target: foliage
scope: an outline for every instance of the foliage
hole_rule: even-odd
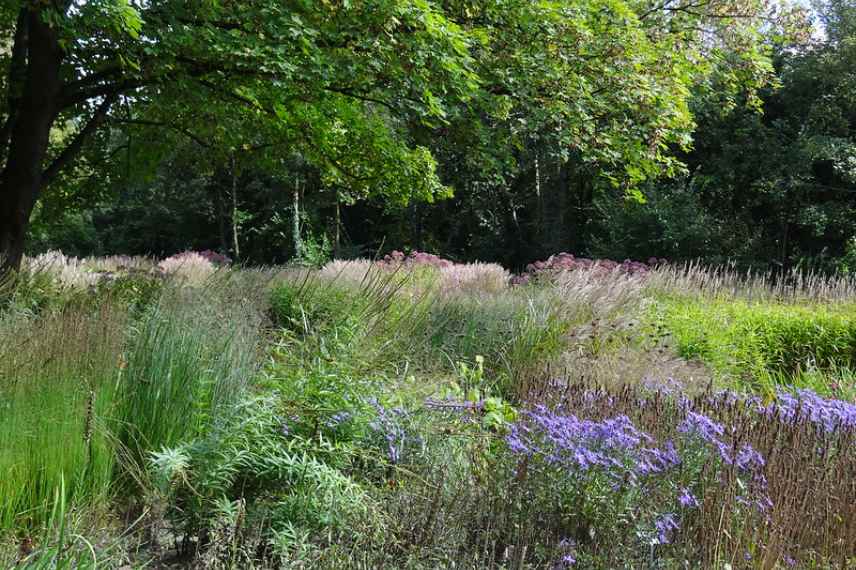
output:
[[[672,298],[664,301],[656,317],[674,337],[678,351],[686,358],[699,358],[709,363],[719,372],[738,384],[755,383],[772,390],[771,383],[800,384],[811,379],[813,370],[833,372],[838,369],[852,368],[856,354],[856,323],[851,305],[832,308],[821,306],[786,306],[769,303],[751,303],[734,300],[714,300]],[[825,392],[837,389],[825,378],[820,385],[811,387]]]
[[[241,403],[233,409],[234,414],[229,420],[198,440],[152,454],[151,461],[163,500],[170,501],[167,516],[176,526],[176,532],[185,537],[205,532],[218,524],[231,505],[242,509],[241,520],[232,521],[233,540],[240,543],[255,530],[263,533],[261,547],[279,533],[277,548],[295,547],[286,543],[282,534],[296,528],[309,530],[314,538],[365,522],[372,509],[367,493],[342,469],[354,450],[345,443],[330,440],[306,438],[294,433],[282,417],[277,399],[254,398]]]
[[[319,239],[311,235],[303,238],[302,237],[300,253],[293,261],[295,264],[311,267],[320,267],[330,260],[332,253],[332,247],[326,235],[322,235]]]
[[[809,276],[780,283],[712,269],[659,265],[634,274],[578,266],[564,255],[553,265],[572,269],[528,284],[479,286],[443,277],[444,272],[495,276],[496,269],[455,263],[424,263],[333,262],[318,270],[290,267],[272,272],[225,266],[198,287],[180,279],[161,281],[149,301],[100,286],[45,291],[50,300],[37,313],[10,303],[0,316],[0,373],[15,380],[2,388],[7,413],[0,417],[0,469],[13,480],[0,479],[0,561],[43,567],[87,567],[91,559],[111,565],[149,566],[169,560],[199,568],[357,567],[462,568],[622,567],[784,567],[845,568],[854,561],[853,497],[854,443],[853,365],[834,350],[849,341],[853,283]],[[742,392],[716,390],[729,379],[718,375],[705,387],[687,377],[665,378],[655,366],[632,378],[621,369],[609,370],[624,382],[602,382],[617,353],[628,353],[642,368],[667,349],[668,334],[645,319],[660,319],[678,343],[704,333],[712,354],[757,356],[727,363],[736,378],[779,367],[776,387],[741,381]],[[65,266],[80,271],[136,266],[154,266],[153,260],[64,258]],[[787,368],[808,355],[817,363],[811,371]],[[817,391],[794,388],[809,377]]]
[[[38,6],[38,15],[55,33],[59,62],[54,116],[46,118],[44,159],[57,159],[36,182],[40,187],[31,236],[32,252],[58,246],[77,254],[127,252],[165,256],[187,249],[215,248],[252,261],[281,262],[301,252],[287,237],[288,189],[298,197],[294,216],[312,226],[307,233],[341,251],[340,234],[381,254],[384,237],[392,247],[441,247],[461,257],[498,260],[517,266],[560,249],[582,252],[595,246],[589,231],[595,197],[642,199],[647,182],[684,173],[695,126],[717,110],[756,110],[762,89],[774,83],[770,48],[790,40],[802,22],[791,5],[750,0],[712,0],[701,5],[601,0],[578,2],[411,1],[308,3],[285,7],[269,0],[191,8],[170,0],[144,5],[104,0],[77,7]],[[3,54],[3,115],[10,120],[18,112],[21,69],[11,50]],[[15,1],[0,14],[0,29],[9,44],[28,35],[18,21],[23,4]]]

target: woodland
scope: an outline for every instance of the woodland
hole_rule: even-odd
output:
[[[856,3],[845,0],[3,0],[0,4],[0,569],[474,569],[519,570],[856,569]]]

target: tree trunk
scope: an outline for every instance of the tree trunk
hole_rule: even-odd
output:
[[[237,194],[237,189],[238,185],[236,160],[233,154],[230,161],[232,182],[231,187],[232,208],[231,215],[232,245],[234,260],[237,262],[240,258],[239,233],[238,207]]]
[[[300,259],[303,254],[303,246],[300,229],[300,197],[299,176],[296,176],[295,179],[293,193],[293,225],[292,229],[293,235],[293,240],[295,251],[295,259]]]
[[[339,192],[337,188],[336,192],[335,211],[335,226],[334,247],[334,251],[338,252],[340,251],[341,239],[340,230],[341,232],[341,218],[340,201]]]
[[[223,188],[225,181],[222,177],[216,176],[213,181],[215,193],[217,212],[220,243],[220,250],[225,253],[231,250],[227,227],[227,216],[225,208],[225,201]]]
[[[38,10],[31,10],[28,15],[28,56],[25,82],[17,110],[10,110],[14,117],[11,126],[8,153],[0,178],[0,266],[0,273],[19,267],[23,255],[25,238],[30,216],[42,186],[42,170],[48,147],[50,130],[58,112],[61,85],[60,72],[63,54],[59,44],[56,31],[43,21],[42,16]]]
[[[20,192],[16,195],[7,197],[4,187],[0,187],[3,199],[0,203],[0,276],[11,270],[19,268],[24,253],[24,242],[29,216],[31,210],[22,199],[26,197],[27,192]]]

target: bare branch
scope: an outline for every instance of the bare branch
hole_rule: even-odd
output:
[[[100,82],[114,77],[121,74],[123,69],[118,65],[113,65],[96,72],[91,73],[71,82],[67,83],[64,88],[67,94],[70,94],[78,92],[85,88],[88,88]]]
[[[124,92],[144,86],[154,84],[165,78],[162,77],[147,79],[131,78],[115,82],[78,89],[64,93],[60,101],[60,107],[65,108],[73,106],[96,98],[117,96]]]

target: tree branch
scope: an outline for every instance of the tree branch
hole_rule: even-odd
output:
[[[72,140],[44,171],[41,178],[41,184],[42,188],[46,187],[59,173],[65,166],[72,162],[83,146],[87,138],[98,129],[104,121],[111,106],[118,98],[118,94],[114,93],[106,97],[93,114],[88,121]]]
[[[122,70],[119,65],[111,65],[97,72],[93,72],[74,81],[67,83],[64,87],[65,91],[70,94],[80,91],[95,84],[120,74]]]
[[[332,86],[325,86],[323,90],[336,93],[362,101],[378,104],[396,113],[397,110],[393,104],[387,101],[380,99],[346,88],[339,88]]]
[[[65,108],[73,106],[98,97],[116,97],[121,93],[128,90],[156,83],[162,79],[162,77],[146,79],[131,78],[111,83],[73,90],[62,94],[60,101],[60,107]]]
[[[213,148],[212,145],[190,131],[182,127],[169,123],[151,120],[141,119],[127,119],[113,118],[110,122],[117,124],[122,124],[146,126],[171,129],[187,137],[200,146],[207,149]]]

